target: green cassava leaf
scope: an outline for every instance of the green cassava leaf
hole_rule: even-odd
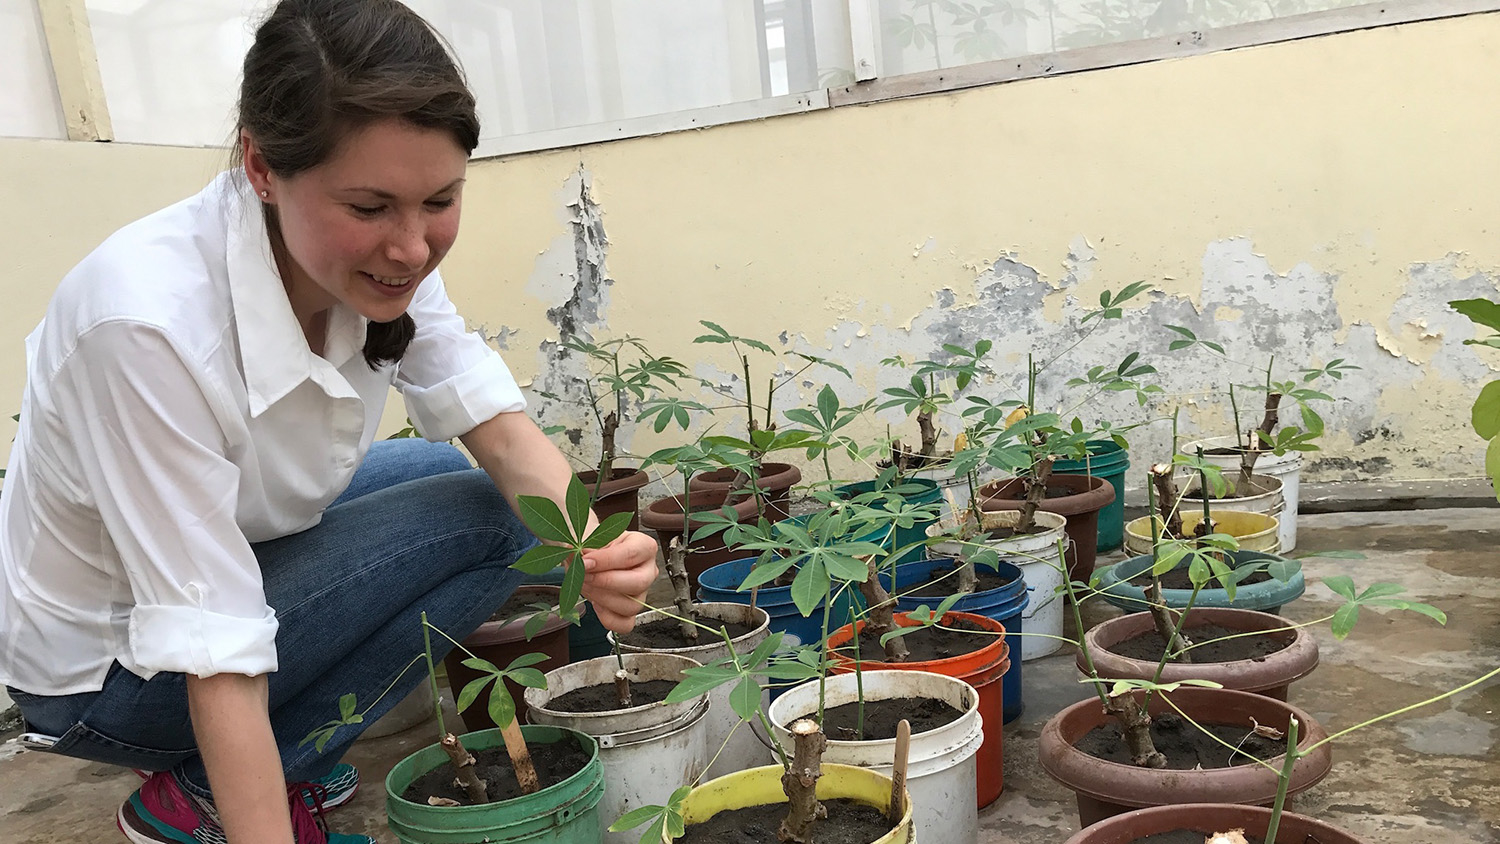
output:
[[[551,545],[538,545],[525,553],[511,566],[527,574],[539,575],[549,573],[574,553],[573,549]]]
[[[496,682],[492,688],[488,708],[488,713],[492,721],[501,728],[507,727],[515,718],[515,703],[505,684]]]
[[[1351,601],[1342,605],[1335,613],[1331,622],[1331,631],[1336,639],[1342,640],[1347,637],[1352,630],[1359,616],[1360,604]]]
[[[456,703],[457,712],[463,713],[478,697],[489,683],[496,679],[495,675],[485,674],[467,683],[461,691]]]
[[[605,518],[601,523],[583,542],[583,547],[591,549],[601,548],[613,541],[625,532],[634,513],[627,512],[613,514]]]
[[[1357,598],[1352,579],[1344,575],[1335,575],[1324,578],[1323,583],[1335,593],[1349,601],[1353,601]]]
[[[743,720],[750,720],[760,708],[761,700],[761,688],[751,677],[743,677],[730,694],[730,705],[737,715]]]
[[[545,542],[571,543],[574,538],[564,515],[555,502],[544,496],[519,495],[518,499],[520,515],[524,524],[540,539]]]
[[[570,478],[565,495],[565,501],[569,525],[569,536],[567,541],[571,541],[584,535],[590,511],[589,493],[584,484],[575,475]]]
[[[343,721],[347,722],[354,713],[357,707],[357,696],[353,693],[348,693],[341,696],[339,700],[339,704],[340,716]]]

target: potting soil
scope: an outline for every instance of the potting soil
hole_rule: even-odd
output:
[[[941,600],[956,592],[957,575],[952,573],[957,569],[937,570],[928,580],[900,593],[902,597]],[[982,566],[975,566],[978,583],[975,592],[983,592],[1000,588],[1010,583],[1012,580]]]
[[[972,653],[994,643],[998,637],[975,624],[966,620],[949,618],[943,625],[949,629],[928,628],[904,635],[902,639],[910,653],[906,661],[912,662],[940,660]],[[879,642],[880,637],[866,630],[859,635],[861,661],[882,662],[886,660],[885,648]],[[955,631],[979,631],[975,632],[959,632]]]
[[[612,682],[575,689],[546,702],[546,708],[555,711],[574,713],[586,712],[593,713],[614,711],[626,708],[621,705],[616,685]],[[678,682],[665,680],[631,682],[630,686],[631,708],[659,702],[665,699]]]
[[[1194,830],[1175,830],[1170,832],[1159,833],[1140,838],[1133,839],[1132,844],[1203,844],[1212,833],[1207,833]],[[1246,834],[1244,836],[1248,844],[1264,844],[1264,838]],[[1278,839],[1286,840],[1283,836],[1278,835]],[[1220,830],[1226,832],[1229,830]]]
[[[779,803],[718,812],[704,822],[688,826],[685,835],[677,840],[681,844],[780,844],[777,832],[788,811],[787,803]],[[821,801],[828,811],[828,817],[817,822],[813,828],[813,838],[820,844],[870,844],[889,832],[893,827],[881,811],[845,798]]]
[[[1264,634],[1226,638],[1243,632],[1209,624],[1186,627],[1183,632],[1193,646],[1188,653],[1194,663],[1226,662],[1244,660],[1258,660],[1289,646],[1292,634]],[[1134,659],[1155,662],[1160,660],[1166,649],[1165,641],[1157,631],[1153,630],[1110,646],[1108,650],[1113,653]]]
[[[945,701],[925,698],[898,698],[864,702],[864,732],[858,732],[859,712],[858,701],[824,709],[823,729],[828,738],[847,741],[892,739],[896,737],[897,725],[903,718],[909,722],[912,735],[942,727],[958,719],[963,713]],[[799,717],[816,720],[815,710]]]
[[[552,744],[533,742],[528,747],[541,787],[554,786],[582,770],[589,763],[591,756],[573,736],[567,736]],[[508,753],[503,746],[470,752],[476,759],[476,775],[486,784],[491,803],[511,799],[522,795]],[[450,761],[416,779],[400,796],[407,801],[427,805],[429,797],[449,798],[465,805],[472,805],[463,789],[455,785],[455,771]]]
[[[1180,566],[1160,577],[1162,588],[1170,589],[1193,590],[1193,585],[1189,575],[1187,566]],[[1259,569],[1238,582],[1238,586],[1271,581],[1273,576],[1264,569]],[[1133,578],[1128,582],[1143,588],[1150,588],[1151,574],[1149,566],[1145,571]],[[1221,589],[1222,585],[1217,579],[1213,579],[1204,588]]]
[[[505,622],[519,618],[528,619],[534,615],[552,607],[547,600],[538,595],[530,594],[513,593],[511,597],[490,617],[489,622]]]
[[[1034,535],[1046,532],[1049,528],[1038,525],[1034,525],[1025,531],[1018,532],[1012,527],[999,527],[984,532],[980,538],[988,540],[995,541],[1013,538],[1019,535]]]
[[[1189,770],[1200,766],[1205,769],[1223,768],[1252,763],[1257,759],[1264,761],[1286,754],[1285,738],[1273,739],[1254,733],[1251,724],[1237,725],[1203,724],[1204,727],[1230,746],[1240,748],[1235,752],[1206,736],[1202,731],[1173,713],[1155,715],[1150,730],[1156,749],[1168,759],[1168,769]],[[1075,744],[1078,750],[1099,759],[1124,764],[1132,764],[1130,752],[1117,726],[1112,723],[1093,729]]]
[[[681,635],[680,622],[670,619],[661,619],[638,626],[620,641],[632,647],[657,650],[681,648],[724,642],[723,636],[697,627],[698,640],[687,640]],[[716,627],[727,632],[731,641],[752,632],[755,628],[747,624],[700,618],[697,622],[706,627]]]

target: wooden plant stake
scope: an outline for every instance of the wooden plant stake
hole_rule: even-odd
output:
[[[778,839],[789,844],[813,844],[812,832],[815,821],[827,817],[827,808],[816,799],[816,784],[821,775],[821,759],[827,743],[819,725],[810,719],[800,719],[790,726],[794,742],[794,753],[791,767],[782,774],[782,785],[789,802],[789,811],[778,831]]]
[[[457,735],[447,732],[440,741],[440,745],[447,754],[455,767],[457,784],[464,790],[471,803],[478,805],[489,802],[486,783],[478,778],[475,768],[476,760],[465,748]]]
[[[507,726],[502,728],[502,734],[507,752],[511,760],[522,794],[531,794],[540,790],[539,781],[528,749],[516,718],[512,718]]]
[[[910,725],[908,720],[903,719],[898,723],[893,764],[891,797],[889,803],[888,820],[894,826],[902,820],[906,811],[906,784],[910,737]]]

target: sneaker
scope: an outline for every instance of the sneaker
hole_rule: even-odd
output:
[[[117,825],[126,838],[135,844],[226,844],[227,840],[211,801],[194,796],[184,791],[171,771],[151,774],[143,785],[123,803],[117,815]],[[311,784],[301,784],[288,789],[289,806],[296,844],[376,844],[369,836],[329,833],[319,817],[314,818],[314,811],[321,812],[324,788]],[[309,798],[315,807],[307,806]]]
[[[308,783],[322,787],[325,795],[321,805],[324,812],[343,805],[353,798],[359,784],[359,773],[355,767],[346,763],[338,763],[331,772]],[[151,772],[140,769],[131,770],[144,781],[152,776]],[[309,809],[313,809],[313,800],[309,795],[305,801]]]
[[[355,767],[346,763],[339,763],[329,773],[305,784],[311,786],[316,786],[322,789],[321,810],[326,811],[345,804],[355,796],[359,783],[359,773]],[[314,802],[311,794],[305,792],[305,804],[310,809],[314,809]]]

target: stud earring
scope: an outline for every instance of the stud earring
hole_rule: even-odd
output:
[[[264,189],[260,193],[263,198],[269,198],[269,191]]]

